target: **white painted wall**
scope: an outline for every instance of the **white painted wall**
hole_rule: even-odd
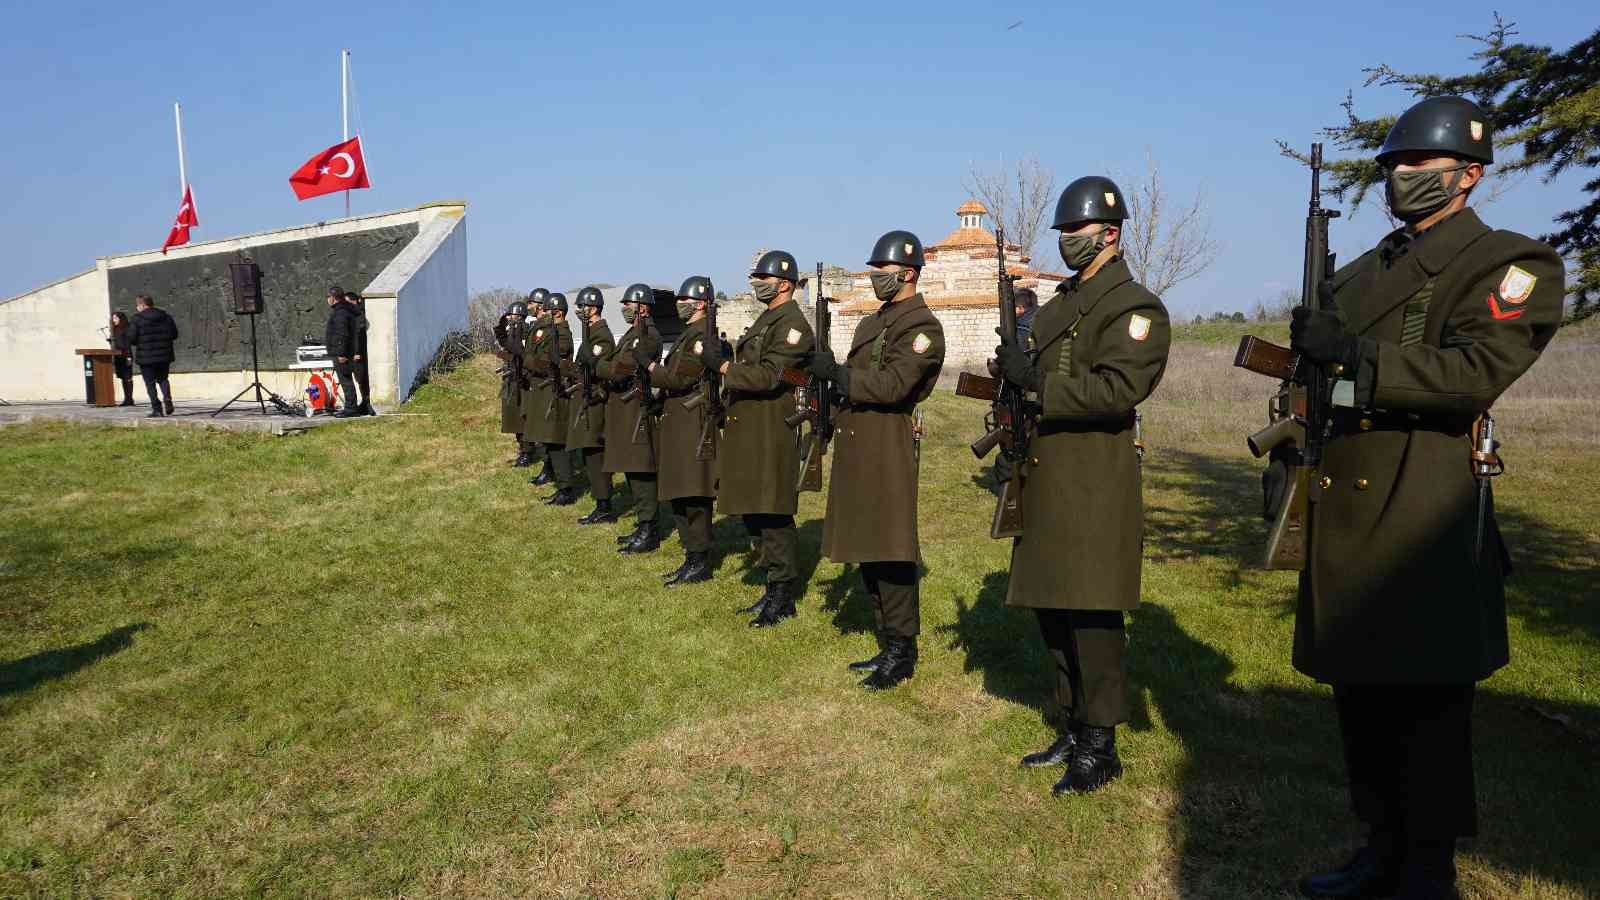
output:
[[[109,346],[100,329],[109,327],[108,280],[104,269],[97,267],[0,304],[0,398],[15,402],[38,399],[83,400],[85,395],[82,359],[74,354],[75,349]]]
[[[464,208],[442,210],[422,225],[418,235],[385,269],[363,293],[369,306],[381,301],[393,302],[393,334],[378,330],[375,322],[369,332],[369,344],[375,363],[383,366],[386,375],[393,373],[387,397],[374,382],[374,394],[382,402],[393,402],[409,389],[419,371],[429,363],[446,333],[467,328],[467,256]],[[392,362],[378,355],[392,352]]]

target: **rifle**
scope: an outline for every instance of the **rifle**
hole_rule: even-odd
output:
[[[1491,503],[1490,480],[1506,471],[1503,461],[1498,454],[1499,442],[1495,436],[1495,423],[1492,415],[1486,410],[1474,424],[1472,461],[1473,473],[1477,481],[1475,544],[1474,562],[1481,560],[1488,513]]]
[[[722,378],[720,370],[720,355],[721,339],[716,326],[716,300],[708,300],[704,317],[706,331],[703,339],[706,347],[713,347],[713,365],[709,367],[696,360],[701,392],[683,403],[685,409],[703,408],[701,430],[696,456],[697,461],[708,461],[716,459],[718,430],[725,412],[722,397]]]
[[[998,446],[1002,454],[1012,462],[1011,476],[1002,488],[991,523],[990,536],[995,539],[1021,536],[1023,529],[1021,499],[1028,448],[1038,411],[1036,405],[1028,401],[1023,390],[1000,377],[989,378],[969,373],[960,373],[955,393],[959,396],[989,401],[992,406],[984,421],[985,434],[971,445],[972,452],[980,461]],[[998,280],[997,289],[1001,338],[1016,343],[1018,336],[1013,288],[1017,276],[1008,275],[1005,264],[1004,227],[996,227]]]
[[[1302,570],[1307,563],[1311,502],[1309,480],[1319,467],[1331,423],[1329,409],[1336,384],[1321,367],[1303,361],[1295,351],[1246,335],[1240,342],[1233,365],[1281,380],[1280,388],[1268,404],[1269,425],[1246,440],[1255,457],[1276,454],[1290,469],[1286,493],[1280,502],[1268,540],[1263,566],[1269,569]],[[1329,220],[1339,217],[1339,211],[1322,208],[1320,200],[1321,143],[1313,143],[1310,156],[1311,188],[1306,225],[1301,306],[1316,309],[1323,288],[1335,268],[1335,258],[1328,245]],[[1333,377],[1344,374],[1338,364],[1330,367]]]
[[[553,416],[558,402],[569,394],[563,378],[563,363],[570,369],[571,365],[570,361],[562,359],[559,349],[559,330],[553,322],[550,327],[548,359],[549,371],[548,384],[552,385],[551,397],[544,418],[548,420]]]
[[[801,443],[804,461],[798,487],[801,492],[818,492],[822,490],[823,462],[834,432],[833,407],[840,400],[835,385],[829,380],[817,378],[802,370],[786,368],[779,374],[781,382],[795,387],[796,411],[784,419],[788,427],[799,428],[802,423],[810,421],[809,444]],[[823,295],[823,264],[818,262],[816,268],[814,319],[815,339],[819,348],[831,348],[831,312],[826,305],[831,301]]]

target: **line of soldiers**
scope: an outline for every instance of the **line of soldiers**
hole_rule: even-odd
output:
[[[1323,898],[1455,896],[1454,841],[1476,833],[1470,718],[1474,686],[1509,660],[1503,581],[1510,564],[1471,440],[1473,423],[1539,356],[1560,322],[1565,291],[1562,262],[1550,247],[1513,232],[1490,230],[1466,204],[1493,156],[1491,128],[1482,110],[1460,97],[1424,99],[1396,120],[1379,154],[1391,214],[1406,224],[1331,278],[1316,303],[1294,311],[1291,350],[1337,377],[1325,452],[1314,481],[1295,629],[1294,666],[1333,688],[1354,810],[1371,829],[1367,844],[1347,865],[1299,881],[1302,895]],[[574,501],[564,447],[582,447],[598,505],[583,523],[611,521],[609,473],[624,472],[633,488],[639,524],[620,540],[625,554],[657,549],[657,478],[683,535],[685,558],[668,585],[708,580],[712,508],[743,517],[769,575],[751,625],[768,626],[795,614],[798,446],[787,369],[801,368],[839,396],[836,443],[821,546],[829,560],[857,564],[875,611],[879,653],[849,667],[866,673],[865,687],[889,688],[913,676],[920,627],[915,406],[930,394],[944,362],[944,334],[916,287],[925,258],[915,235],[897,230],[879,238],[868,261],[873,292],[883,305],[859,324],[841,364],[792,302],[799,272],[790,253],[768,252],[749,275],[765,311],[731,349],[703,327],[713,296],[709,279],[691,276],[678,291],[679,313],[689,326],[663,361],[650,319],[653,291],[637,284],[624,297],[630,331],[614,344],[598,319],[599,294],[588,288],[587,332],[577,358],[593,375],[583,399],[591,431],[545,427],[553,400],[536,384],[505,396],[504,430],[543,445],[559,488],[549,503]],[[1025,767],[1065,766],[1054,792],[1092,793],[1123,773],[1114,730],[1129,718],[1124,614],[1139,605],[1143,541],[1142,486],[1136,408],[1158,385],[1166,367],[1171,331],[1163,302],[1135,280],[1119,242],[1128,207],[1112,180],[1092,175],[1069,184],[1054,209],[1062,260],[1074,272],[1017,335],[1002,333],[990,370],[1022,393],[1036,417],[1026,454],[998,475],[1019,485],[1025,530],[1013,540],[1006,604],[1033,609],[1054,664],[1059,733],[1049,747],[1021,759]],[[536,379],[543,354],[565,359],[571,346],[561,296],[534,294],[544,308],[523,345],[504,327],[501,345]],[[1283,495],[1283,460],[1275,459],[1262,480],[1269,508]],[[695,400],[707,377],[722,379],[717,402]]]

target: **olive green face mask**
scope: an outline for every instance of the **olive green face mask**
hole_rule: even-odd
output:
[[[753,293],[758,302],[765,304],[769,303],[779,295],[780,289],[777,284],[752,278],[749,282]]]
[[[1089,266],[1104,247],[1102,239],[1104,231],[1103,227],[1095,232],[1071,233],[1062,233],[1058,240],[1058,248],[1063,262],[1074,271],[1080,271]]]
[[[887,302],[900,292],[901,282],[898,271],[873,270],[869,274],[873,291],[879,301]]]
[[[692,301],[678,301],[675,305],[678,316],[680,320],[687,321],[692,317],[696,309],[696,302]]]
[[[622,316],[625,322],[629,324],[634,323],[637,317],[637,307],[632,304],[623,305],[622,312]]]
[[[1471,163],[1464,163],[1451,167],[1400,172],[1390,170],[1386,182],[1386,196],[1390,211],[1398,219],[1410,225],[1426,218],[1444,208],[1460,193],[1460,189],[1450,189],[1445,186],[1445,175],[1465,170]],[[1455,181],[1458,186],[1461,180],[1459,176]]]

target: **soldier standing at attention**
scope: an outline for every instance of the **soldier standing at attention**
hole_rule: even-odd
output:
[[[576,502],[572,461],[566,449],[566,438],[570,421],[568,399],[562,395],[563,380],[558,364],[571,361],[574,348],[570,326],[567,321],[568,304],[564,294],[551,292],[545,304],[549,322],[536,331],[538,347],[529,350],[539,380],[535,384],[535,400],[532,408],[524,410],[528,437],[543,445],[557,490],[543,501],[548,505],[565,506]]]
[[[527,427],[528,413],[534,402],[535,385],[539,379],[534,373],[535,361],[531,355],[542,339],[550,318],[546,305],[551,294],[547,289],[539,288],[531,292],[528,299],[530,318],[524,330],[522,386],[520,392],[520,406],[524,420],[523,426],[530,450],[530,463],[536,461],[541,463],[541,471],[529,481],[537,487],[551,483],[554,479],[550,461],[544,447],[529,436]]]
[[[683,282],[676,296],[677,315],[686,324],[663,363],[648,366],[651,385],[661,389],[663,409],[658,429],[658,496],[670,502],[686,557],[678,569],[664,576],[666,587],[708,581],[712,576],[709,554],[712,543],[713,502],[716,491],[716,422],[710,422],[711,453],[701,452],[708,418],[717,412],[704,396],[705,359],[717,359],[717,338],[706,334],[706,306],[715,302],[712,282],[705,276],[691,276]]]
[[[577,520],[583,526],[617,519],[610,507],[612,477],[603,471],[603,448],[606,396],[603,384],[595,372],[598,361],[614,350],[615,342],[602,315],[604,299],[599,288],[591,286],[580,290],[575,303],[578,317],[583,326],[583,341],[576,354],[576,365],[585,371],[589,386],[587,395],[580,389],[573,394],[571,422],[566,443],[575,464],[581,464],[587,473],[596,506],[593,511]]]
[[[767,307],[738,341],[733,358],[720,365],[728,395],[727,414],[719,472],[718,504],[723,514],[740,515],[751,538],[759,545],[759,563],[768,570],[763,597],[744,611],[757,614],[750,625],[765,628],[795,614],[799,593],[798,535],[793,517],[797,511],[800,456],[795,430],[784,421],[795,409],[794,389],[779,380],[784,368],[801,368],[814,349],[814,333],[800,305],[793,301],[799,270],[792,254],[777,249],[763,254],[749,276],[755,298]]]
[[[862,579],[875,611],[881,650],[874,658],[850,665],[856,671],[871,671],[861,685],[874,690],[892,687],[913,676],[920,628],[917,516],[917,462],[913,431],[913,408],[933,392],[946,350],[942,328],[916,288],[925,257],[921,241],[909,231],[889,231],[876,242],[868,262],[873,293],[883,306],[857,324],[845,365],[837,364],[830,347],[817,347],[808,368],[814,376],[832,381],[843,404],[837,420],[822,543],[823,554],[837,563],[859,563]]]
[[[1345,867],[1301,880],[1300,892],[1309,897],[1455,897],[1454,842],[1478,830],[1470,728],[1475,684],[1509,662],[1504,583],[1509,557],[1493,517],[1492,496],[1474,479],[1474,423],[1539,356],[1561,322],[1565,286],[1561,259],[1549,246],[1514,232],[1491,230],[1467,204],[1493,157],[1490,123],[1482,110],[1468,100],[1446,96],[1422,100],[1397,118],[1376,158],[1386,174],[1388,209],[1404,225],[1335,275],[1319,309],[1296,308],[1290,329],[1293,349],[1334,376],[1332,428],[1318,472],[1311,473],[1310,553],[1299,583],[1293,663],[1303,674],[1332,685],[1354,812],[1371,830],[1366,844]]]
[[[630,325],[611,353],[600,356],[595,370],[607,381],[608,398],[606,411],[604,473],[624,473],[635,503],[636,524],[632,533],[618,537],[620,553],[650,553],[659,547],[658,504],[655,424],[645,405],[647,392],[639,386],[639,378],[648,379],[648,366],[657,361],[663,341],[650,318],[655,295],[648,284],[635,283],[624,292],[622,310],[624,320]]]
[[[1003,335],[995,357],[1000,374],[1038,404],[1040,411],[1027,459],[1021,461],[1023,534],[1014,539],[1006,604],[1034,609],[1054,663],[1059,735],[1048,749],[1023,757],[1023,766],[1067,765],[1053,792],[1090,792],[1121,775],[1115,741],[1115,726],[1128,721],[1124,613],[1139,605],[1143,539],[1141,472],[1134,442],[1135,408],[1153,392],[1166,368],[1170,339],[1169,317],[1160,299],[1135,281],[1119,243],[1127,211],[1120,189],[1108,178],[1090,175],[1070,183],[1059,198],[1054,217],[1062,260],[1075,273],[1032,318],[1032,352]]]
[[[524,374],[516,357],[522,354],[523,333],[527,320],[527,303],[519,300],[510,304],[495,326],[494,333],[499,350],[497,355],[506,362],[507,372],[503,380],[500,393],[501,433],[516,435],[518,452],[510,464],[516,467],[526,467],[532,464],[532,455],[528,445],[524,439],[520,384]]]

